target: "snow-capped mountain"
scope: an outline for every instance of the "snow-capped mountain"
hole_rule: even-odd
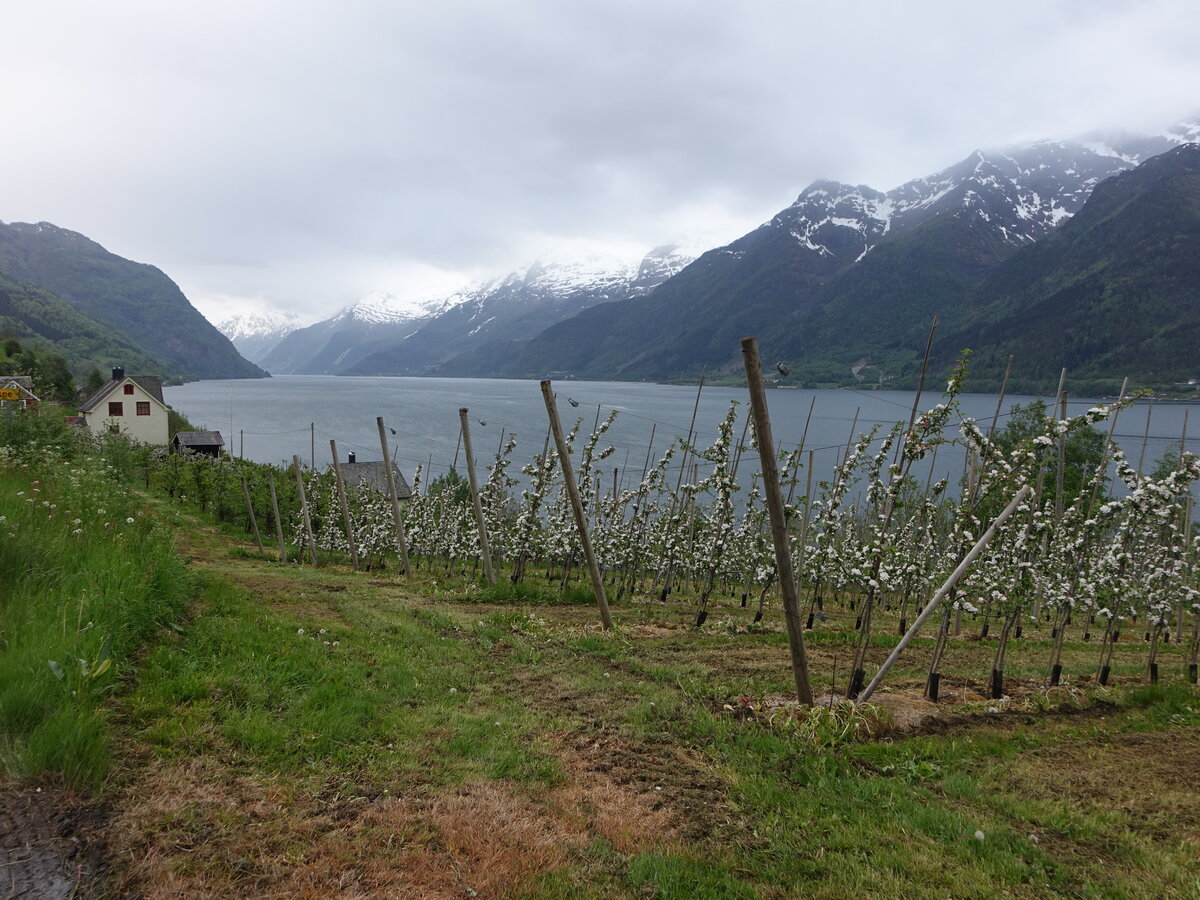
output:
[[[930,176],[914,179],[889,191],[819,180],[801,193],[797,201],[774,217],[767,226],[787,230],[805,248],[821,255],[834,255],[833,246],[838,246],[844,256],[847,244],[857,251],[849,261],[858,262],[891,232],[915,227],[932,217],[945,214],[976,215],[996,228],[1004,241],[1016,245],[1035,242],[1078,211],[1097,184],[1179,144],[1200,138],[1200,124],[1188,124],[1156,137],[1101,138],[1072,142],[1045,141],[1005,151],[977,151],[956,165]],[[852,239],[846,231],[857,233]]]
[[[593,304],[642,295],[687,265],[692,258],[669,244],[633,260],[597,253],[548,256],[514,272],[476,284],[444,297],[411,300],[385,292],[373,293],[329,319],[292,333],[267,355],[263,365],[274,374],[423,374],[461,354],[469,354],[492,342],[522,339]]]
[[[356,362],[379,347],[413,333],[421,322],[431,319],[445,306],[445,299],[430,299],[408,300],[387,292],[373,292],[330,318],[293,331],[277,343],[263,358],[262,365],[273,374],[330,374]]]
[[[1093,136],[1066,142],[1045,141],[1004,151],[979,151],[947,169],[886,191],[829,181],[814,182],[788,207],[739,240],[705,253],[638,304],[624,303],[588,310],[543,332],[478,374],[531,377],[555,371],[596,378],[667,378],[740,368],[739,338],[758,333],[764,354],[796,362],[791,368],[809,383],[841,383],[860,362],[882,367],[907,365],[914,345],[923,346],[932,315],[939,314],[945,327],[966,308],[972,288],[1007,257],[1053,233],[1081,209],[1097,185],[1171,149],[1200,138],[1200,124],[1190,122],[1156,136]]]
[[[242,356],[254,363],[261,363],[270,351],[283,339],[302,325],[301,320],[295,314],[270,312],[272,313],[244,313],[225,319],[217,325],[217,329],[229,339]]]

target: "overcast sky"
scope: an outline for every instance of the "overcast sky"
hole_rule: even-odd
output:
[[[887,188],[950,165],[974,150],[1107,128],[1157,131],[1200,110],[1200,6],[1195,0],[944,2],[864,2],[621,0],[448,0],[438,3],[397,0],[210,0],[198,4],[151,0],[39,0],[7,6],[0,27],[0,221],[51,221],[83,233],[120,255],[161,267],[214,322],[232,311],[270,306],[319,319],[377,289],[415,296],[446,292],[467,279],[507,271],[546,252],[590,249],[632,255],[681,237],[720,246],[768,219],[817,177]]]

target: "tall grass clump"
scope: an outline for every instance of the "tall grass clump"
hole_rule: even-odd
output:
[[[135,652],[160,629],[176,622],[192,593],[192,580],[172,550],[170,536],[154,524],[137,497],[118,485],[107,465],[68,434],[44,443],[29,436],[40,427],[24,422],[15,430],[20,441],[0,446],[0,774],[18,778],[53,772],[75,787],[97,788],[104,778],[108,760],[108,735],[104,700],[130,672]],[[53,428],[41,428],[54,439]]]

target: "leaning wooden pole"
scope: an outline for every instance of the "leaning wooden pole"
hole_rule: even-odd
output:
[[[273,468],[269,476],[269,486],[276,532],[280,551],[280,561],[286,563],[287,561],[287,553],[286,546],[280,513]]]
[[[1006,521],[1033,490],[1032,486],[1027,484],[1022,487],[1007,506],[985,532],[935,594],[894,649],[870,683],[858,697],[857,702],[866,702],[898,659],[945,597],[954,587],[991,540],[998,528]]]
[[[558,415],[550,380],[541,380],[540,385],[563,474],[564,481],[573,510],[579,534],[582,550],[586,560],[604,628],[609,630],[613,627],[601,572],[590,541],[585,514],[570,460],[569,451]]]
[[[256,517],[250,495],[246,478],[242,475],[241,480],[241,484],[249,518],[253,531],[257,547],[260,553],[264,552]]]
[[[330,447],[339,501],[343,517],[343,521],[352,564],[356,572],[361,568],[357,551],[355,536],[338,455],[337,447],[335,439],[330,439]]]
[[[757,343],[754,337],[742,338],[741,344],[761,465],[764,492],[767,504],[776,559],[776,567],[783,599],[792,666],[798,702],[812,706],[813,699],[800,615],[800,606],[791,561],[786,513],[780,488],[777,461],[774,455],[774,443],[768,411]]]
[[[398,494],[395,482],[394,465],[390,457],[386,436],[384,421],[382,417],[377,417],[377,426],[395,525],[395,539],[397,548],[400,553],[403,574],[411,580],[408,549],[400,513]]]
[[[473,507],[485,577],[489,586],[494,586],[496,582],[492,561],[485,519],[478,485],[468,417],[468,408],[459,408],[461,435],[472,498]]]
[[[303,483],[302,470],[302,465],[299,455],[293,455],[293,468],[301,505],[302,517],[306,539],[313,565],[319,565],[317,551],[306,494]]]

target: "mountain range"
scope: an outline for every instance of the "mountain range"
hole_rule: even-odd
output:
[[[193,307],[176,284],[158,268],[119,257],[83,235],[48,223],[0,223],[0,328],[7,335],[45,347],[65,357],[78,377],[96,367],[103,372],[115,364],[140,375],[155,375],[169,379],[265,377],[267,373],[241,357],[231,343]]]
[[[389,295],[372,295],[329,319],[289,332],[258,360],[274,374],[302,374],[473,375],[480,366],[478,354],[496,355],[499,349],[519,343],[535,332],[597,304],[644,296],[686,266],[694,258],[676,244],[660,247],[633,261],[600,254],[543,259],[510,274],[480,283],[444,298],[404,303]],[[231,337],[237,323],[225,322],[221,327]]]
[[[781,384],[912,386],[932,319],[940,319],[934,364],[944,371],[965,347],[974,349],[975,388],[997,387],[1009,354],[1014,355],[1014,386],[1044,390],[1065,364],[1097,390],[1109,388],[1125,374],[1150,385],[1194,377],[1183,337],[1195,331],[1190,275],[1199,258],[1191,241],[1195,195],[1191,173],[1200,126],[1191,122],[1155,136],[1092,136],[1076,141],[1045,141],[1001,152],[979,152],[936,174],[912,180],[890,191],[826,181],[814,182],[791,204],[754,231],[695,258],[661,247],[636,265],[610,261],[546,262],[390,317],[367,316],[356,307],[285,338],[261,360],[268,370],[358,374],[645,379],[695,379],[705,369],[714,377],[739,377],[741,336],[757,334],[765,356],[780,362]]]
[[[968,321],[1000,320],[997,310],[981,317],[977,305],[1004,301],[981,289],[985,279],[1053,233],[1084,207],[1096,185],[1196,136],[1194,126],[1154,139],[1136,138],[1120,143],[1043,143],[1008,154],[976,153],[956,166],[885,193],[864,187],[818,181],[764,225],[727,246],[709,251],[643,301],[598,306],[536,335],[494,375],[524,376],[557,369],[576,376],[663,379],[740,369],[739,337],[756,333],[765,355],[783,362],[793,384],[884,383],[899,387],[913,382],[933,315],[942,318],[940,346],[950,345],[954,331]],[[971,336],[989,342],[989,333],[976,329]]]

